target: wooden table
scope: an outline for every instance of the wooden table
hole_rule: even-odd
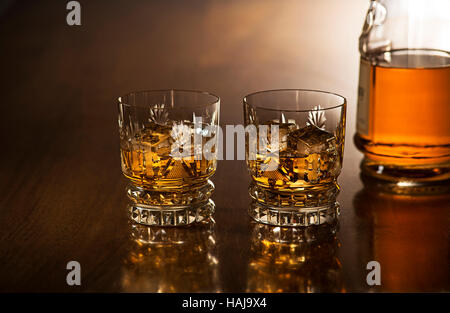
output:
[[[188,1],[121,1],[82,1],[82,26],[66,25],[66,3],[45,1],[11,2],[0,7],[1,99],[2,104],[0,182],[0,291],[66,292],[77,291],[113,292],[122,291],[204,291],[208,292],[281,291],[449,291],[449,196],[399,198],[378,193],[370,186],[364,188],[359,177],[360,154],[353,145],[359,58],[357,40],[368,4],[363,1]],[[276,244],[247,216],[249,176],[243,161],[220,161],[213,180],[216,186],[214,224],[175,230],[136,229],[127,219],[125,181],[120,170],[116,97],[129,91],[162,88],[198,89],[212,92],[221,96],[221,125],[243,123],[241,99],[245,94],[258,90],[280,88],[310,88],[334,91],[347,97],[349,105],[344,169],[339,179],[342,188],[339,198],[342,211],[337,236],[329,235],[317,243]],[[381,264],[381,286],[367,286],[367,263],[373,259]],[[81,264],[81,286],[68,286],[66,264],[73,259]],[[148,243],[137,244],[136,237]]]

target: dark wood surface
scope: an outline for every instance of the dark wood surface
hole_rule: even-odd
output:
[[[362,1],[211,1],[82,1],[82,26],[70,27],[66,25],[65,1],[12,1],[0,7],[1,99],[2,105],[0,173],[0,292],[90,291],[95,292],[142,291],[219,291],[230,292],[263,291],[449,291],[449,220],[450,201],[448,196],[399,198],[380,194],[370,186],[364,188],[359,177],[360,154],[353,145],[355,102],[359,60],[357,40],[368,3]],[[342,188],[339,198],[342,213],[336,238],[330,237],[321,243],[300,245],[291,250],[278,247],[267,250],[262,242],[260,230],[247,216],[249,178],[243,161],[220,161],[213,180],[216,186],[214,225],[162,232],[134,229],[127,220],[125,182],[120,171],[116,97],[130,90],[177,88],[211,91],[221,97],[221,125],[242,123],[241,99],[245,94],[258,90],[280,88],[308,88],[329,90],[346,96],[349,104],[344,168],[339,180]],[[82,286],[71,287],[66,284],[66,263],[73,259],[81,264]],[[381,286],[374,288],[366,284],[366,264],[372,259],[381,263]],[[153,237],[153,244],[138,245],[134,236]],[[184,238],[181,243],[169,243],[174,238]]]

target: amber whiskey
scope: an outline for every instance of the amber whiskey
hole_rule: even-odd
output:
[[[444,51],[426,50],[399,50],[369,56],[361,59],[358,98],[357,131],[354,139],[357,147],[366,155],[361,167],[364,173],[383,179],[416,183],[438,180],[449,180],[450,173],[450,54]]]
[[[141,203],[149,205],[187,205],[206,201],[210,195],[214,187],[208,179],[215,172],[217,159],[204,157],[202,150],[207,138],[202,138],[202,143],[197,148],[194,144],[194,126],[186,122],[181,124],[175,124],[163,125],[155,123],[147,123],[144,129],[134,137],[121,143],[121,154],[122,172],[133,183],[128,192],[130,198]],[[186,155],[178,157],[173,155],[176,141],[182,147],[188,148]],[[196,157],[196,149],[200,149],[200,157]]]
[[[166,188],[181,187],[186,184],[198,181],[202,181],[207,177],[211,176],[215,168],[215,164],[216,160],[209,160],[203,156],[197,159],[195,157],[194,146],[190,145],[191,150],[188,156],[184,157],[174,157],[171,155],[174,142],[177,138],[173,136],[173,126],[153,124],[150,124],[139,136],[131,140],[128,145],[121,148],[122,164],[123,171],[126,177],[130,179],[136,184],[144,187],[159,188]],[[189,138],[182,139],[193,143],[193,134],[189,134]],[[184,124],[188,129],[191,125]]]
[[[335,135],[314,125],[309,125],[301,128],[294,123],[282,123],[266,122],[269,128],[275,123],[279,128],[279,146],[276,154],[270,153],[257,153],[255,160],[248,160],[248,166],[255,186],[250,188],[252,197],[260,203],[295,207],[318,206],[325,204],[334,197],[338,187],[336,181],[341,169],[342,155],[342,150]],[[312,192],[308,198],[304,192],[295,194],[295,191],[303,191],[306,190]],[[267,141],[272,137],[269,131]]]

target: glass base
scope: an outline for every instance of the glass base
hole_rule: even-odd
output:
[[[377,186],[377,189],[396,194],[421,194],[425,195],[446,193],[450,192],[450,164],[441,164],[422,166],[411,166],[389,165],[364,158],[361,163],[360,167],[362,172],[361,177],[363,181]]]
[[[183,226],[203,221],[209,218],[215,212],[215,203],[209,198],[205,203],[201,203],[195,206],[165,207],[161,207],[151,206],[143,204],[133,203],[129,204],[129,212],[131,220],[137,223],[150,226]]]
[[[131,184],[127,185],[127,194],[131,202],[129,206],[130,219],[139,224],[153,226],[183,226],[202,221],[208,218],[214,213],[215,207],[214,202],[210,199],[211,195],[214,190],[214,185],[209,179],[205,184],[197,186],[192,186],[188,188],[168,188],[164,190],[148,189]]]
[[[325,206],[320,207],[300,208],[292,208],[267,206],[252,200],[249,210],[249,215],[256,221],[261,223],[275,226],[292,227],[318,225],[335,223],[340,213],[340,207],[338,202],[334,202]]]
[[[301,188],[294,190],[284,191],[271,189],[259,186],[257,183],[252,182],[249,187],[249,193],[252,199],[261,204],[269,207],[292,208],[311,208],[328,206],[334,204],[339,191],[339,187],[337,183],[333,182],[324,186],[325,185]]]
[[[211,196],[215,188],[213,183],[208,179],[205,184],[195,186],[191,186],[187,188],[167,188],[163,190],[159,189],[147,189],[130,183],[127,187],[126,191],[129,198],[133,203],[154,207],[163,207],[168,209],[183,206],[198,205],[207,202]]]
[[[298,188],[298,190],[275,190],[262,187],[252,181],[249,187],[249,193],[252,199],[253,199],[249,209],[250,216],[255,220],[262,223],[277,226],[302,226],[319,225],[336,221],[339,214],[339,204],[335,201],[339,191],[339,187],[336,182],[325,185],[312,186],[308,188]]]

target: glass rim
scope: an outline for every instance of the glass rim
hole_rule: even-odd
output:
[[[131,107],[146,107],[152,104],[146,105],[130,104],[123,102],[122,98],[129,96],[133,94],[142,94],[146,93],[150,94],[163,93],[169,93],[173,92],[182,93],[195,94],[214,97],[213,101],[206,102],[208,103],[189,106],[182,106],[174,107],[174,109],[183,109],[199,108],[211,106],[220,103],[220,97],[212,93],[204,91],[197,90],[181,89],[143,89],[145,90],[132,91],[125,94],[117,98],[118,104],[121,105]],[[164,110],[168,108],[152,108],[152,110]]]
[[[338,108],[345,107],[347,103],[347,99],[343,96],[333,92],[326,91],[315,89],[297,89],[293,88],[291,89],[288,88],[284,89],[279,89],[263,90],[254,92],[246,95],[243,99],[244,104],[247,104],[251,106],[256,109],[271,111],[276,112],[290,112],[307,113],[313,111],[323,111],[332,110]],[[290,90],[290,92],[295,91],[306,92],[316,94],[325,94],[334,96],[342,100],[342,104],[335,105],[328,107],[317,109],[307,109],[303,110],[291,109],[278,109],[259,106],[250,103],[247,98],[255,95],[272,92],[285,92]]]

